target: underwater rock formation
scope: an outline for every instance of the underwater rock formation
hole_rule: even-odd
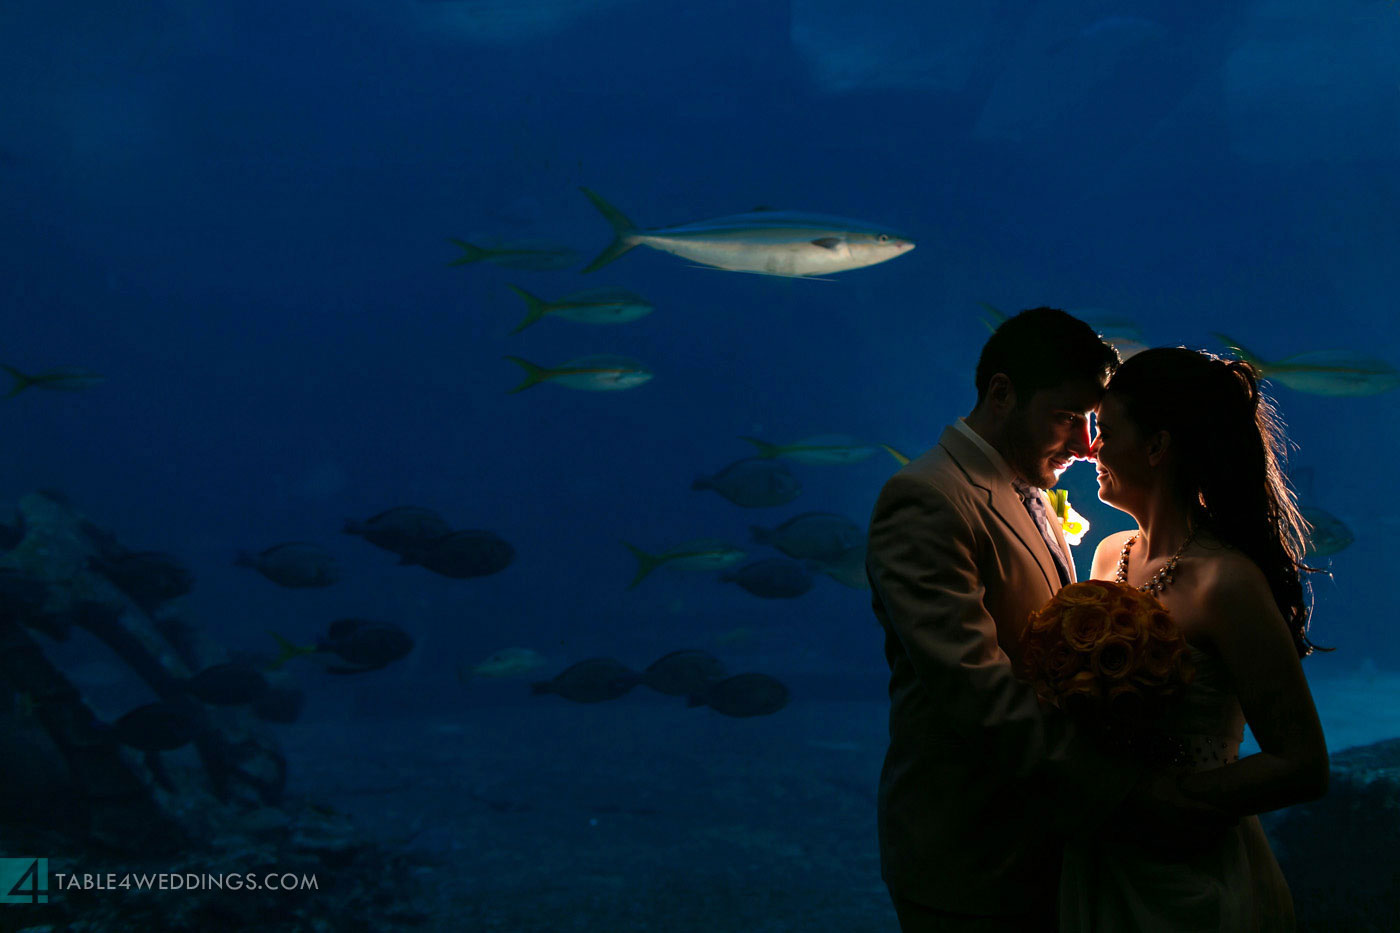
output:
[[[340,814],[308,800],[285,801],[286,759],[251,705],[209,705],[194,699],[192,672],[230,667],[228,654],[172,600],[194,580],[173,558],[124,550],[112,535],[91,524],[59,493],[35,493],[18,502],[20,534],[0,542],[0,762],[0,852],[46,853],[53,885],[42,920],[53,929],[131,930],[408,928],[425,922],[422,914],[408,906],[402,883],[404,857],[384,852]],[[131,674],[131,686],[155,695],[153,701],[130,709],[130,700],[114,701],[63,668],[60,649],[84,642],[115,657]],[[130,877],[143,873],[194,879],[178,899],[94,895],[62,886],[59,877],[106,876]],[[292,879],[297,888],[248,887],[234,896],[204,880],[235,874],[240,878]],[[273,674],[274,688],[290,695],[297,688]],[[159,586],[146,585],[145,568],[157,575]],[[142,553],[137,570],[122,555]],[[121,567],[120,582],[110,578],[113,565]]]
[[[129,752],[121,751],[100,720],[82,699],[81,684],[72,684],[44,658],[41,646],[27,628],[64,641],[75,628],[87,631],[111,650],[161,701],[181,696],[181,685],[194,669],[222,660],[215,645],[197,640],[191,624],[163,626],[181,638],[169,639],[147,610],[160,613],[161,607],[143,599],[144,609],[100,571],[116,546],[111,535],[98,529],[61,496],[37,493],[24,497],[18,505],[25,536],[0,558],[0,573],[25,583],[34,595],[9,614],[4,631],[10,649],[0,669],[10,693],[24,697],[65,757],[79,782],[116,782],[126,791],[129,777],[176,796],[191,788],[171,787],[154,754],[148,751],[144,765]],[[257,720],[245,711],[205,709],[192,703],[194,714],[204,719],[192,742],[204,767],[205,789],[220,801],[244,800],[250,805],[276,804],[285,779],[285,765],[280,752]],[[111,796],[94,789],[87,795],[90,801]],[[108,841],[117,842],[128,838],[118,832]]]
[[[1393,930],[1396,917],[1400,917],[1400,887],[1396,883],[1395,840],[1400,837],[1400,738],[1343,750],[1331,756],[1330,787],[1322,799],[1263,815],[1263,822],[1293,894],[1300,930]]]

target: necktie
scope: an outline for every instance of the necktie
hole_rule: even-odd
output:
[[[1061,586],[1066,585],[1071,581],[1067,558],[1060,546],[1051,523],[1051,517],[1041,490],[1018,479],[1013,481],[1013,485],[1029,515],[1040,531],[1054,561],[1060,578]]]

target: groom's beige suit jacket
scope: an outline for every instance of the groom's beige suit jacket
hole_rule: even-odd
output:
[[[903,468],[885,484],[874,510],[869,531],[867,566],[875,613],[885,632],[885,654],[890,667],[890,743],[879,782],[878,813],[882,875],[894,894],[943,910],[968,914],[1013,915],[1043,910],[1055,898],[1063,834],[1098,822],[1121,800],[1138,775],[1136,768],[1101,755],[1059,715],[1041,708],[1031,688],[1017,680],[1018,641],[1029,614],[1049,600],[1061,583],[1046,543],[1011,484],[1011,473],[995,452],[962,423],[945,429],[937,446]]]

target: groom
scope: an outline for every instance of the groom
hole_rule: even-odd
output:
[[[1041,307],[1005,320],[984,347],[976,369],[977,404],[970,414],[944,430],[938,444],[887,481],[874,510],[869,531],[867,570],[891,672],[890,742],[879,785],[878,814],[882,870],[904,933],[919,931],[1054,931],[1062,831],[1089,827],[1120,803],[1140,776],[1138,767],[1099,754],[1060,717],[1041,709],[1031,688],[1017,680],[1013,669],[1025,620],[1076,575],[1057,517],[1048,509],[1044,492],[1073,460],[1089,458],[1088,414],[1096,408],[1119,357],[1089,326],[1060,310]]]

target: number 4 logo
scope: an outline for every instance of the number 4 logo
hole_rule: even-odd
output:
[[[44,858],[0,858],[0,904],[48,904],[48,860]]]

